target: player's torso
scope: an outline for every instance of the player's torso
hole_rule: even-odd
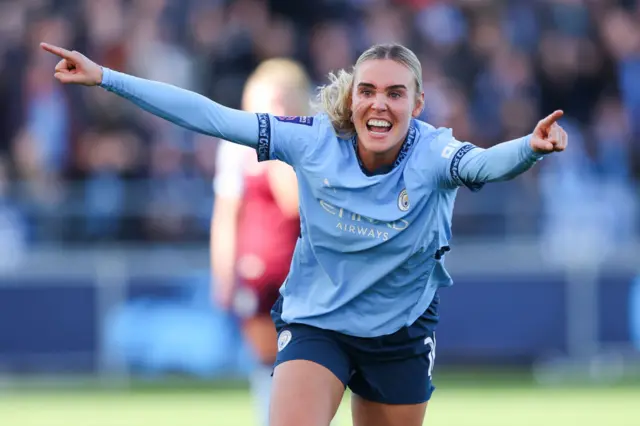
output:
[[[303,156],[296,168],[299,186],[302,235],[297,244],[289,275],[281,291],[283,298],[283,321],[299,322],[356,336],[369,337],[393,333],[404,325],[411,324],[425,312],[439,287],[451,285],[451,278],[444,268],[443,257],[439,254],[448,243],[450,235],[450,222],[456,190],[442,184],[444,172],[441,152],[434,143],[439,134],[432,126],[414,121],[407,139],[393,168],[385,174],[369,176],[361,169],[353,142],[335,137],[329,131],[322,133],[316,145]]]
[[[428,176],[429,172],[428,165],[421,165],[411,159],[421,142],[414,131],[407,140],[402,160],[388,173],[370,176],[363,171],[357,159],[356,150],[351,141],[337,139],[305,161],[305,166],[298,171],[303,229],[314,248],[338,253],[369,256],[373,253],[389,252],[408,257],[431,244],[434,240],[439,241],[440,224],[448,219],[449,195],[434,186]]]
[[[327,328],[346,333],[365,337],[386,334],[419,317],[429,305],[437,287],[450,284],[450,279],[437,255],[440,248],[448,244],[448,228],[455,191],[438,189],[433,171],[424,161],[428,140],[420,138],[417,131],[412,141],[411,134],[396,166],[386,174],[369,176],[361,170],[352,141],[337,139],[320,141],[323,145],[306,158],[297,172],[300,191],[301,229],[302,237],[298,242],[287,281],[281,291],[284,296],[283,319]]]

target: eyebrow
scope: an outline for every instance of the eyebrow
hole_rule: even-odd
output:
[[[386,87],[386,90],[396,90],[400,89],[407,90],[407,86],[400,84],[395,84],[397,85],[393,85]],[[371,88],[375,89],[377,87],[375,85],[371,83],[362,82],[358,84],[358,87],[362,87]]]

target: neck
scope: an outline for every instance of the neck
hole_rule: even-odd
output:
[[[389,150],[384,152],[374,152],[366,150],[361,143],[357,143],[357,152],[363,166],[368,172],[373,174],[388,171],[394,163],[403,144],[401,143]]]
[[[388,172],[392,167],[405,143],[411,130],[411,125],[409,130],[400,143],[396,144],[390,149],[384,152],[375,152],[367,150],[359,140],[359,139],[356,135],[356,151],[362,167],[370,174],[379,174]]]

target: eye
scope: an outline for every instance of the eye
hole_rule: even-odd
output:
[[[393,99],[398,99],[402,97],[402,94],[399,92],[394,92],[396,91],[392,92],[391,92],[389,96]]]
[[[372,95],[373,93],[373,91],[369,89],[362,89],[361,92],[362,95],[367,97]]]

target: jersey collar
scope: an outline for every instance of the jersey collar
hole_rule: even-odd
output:
[[[354,135],[351,140],[358,163],[361,170],[365,175],[370,176],[385,174],[389,172],[399,165],[405,159],[414,143],[415,143],[416,133],[417,133],[415,119],[412,119],[409,128],[407,136],[404,141],[396,159],[392,165],[381,168],[373,172],[368,171],[364,166],[359,156],[357,148],[357,135]]]

